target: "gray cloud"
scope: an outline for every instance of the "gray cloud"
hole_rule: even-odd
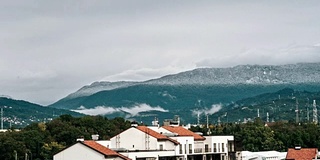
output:
[[[258,48],[254,49],[249,49],[238,54],[232,55],[228,55],[214,58],[210,58],[202,60],[197,63],[197,67],[227,67],[244,64],[250,64],[254,65],[255,64],[272,65],[291,64],[305,62],[320,62],[320,44],[315,44],[313,45],[291,45],[285,48],[269,49]]]
[[[85,85],[98,80],[145,80],[151,78],[156,78],[171,73],[175,73],[200,66],[224,67],[233,66],[237,64],[260,64],[264,63],[277,64],[291,63],[302,61],[319,61],[318,50],[311,45],[320,43],[320,26],[319,1],[313,0],[307,2],[295,0],[275,1],[213,1],[209,0],[191,1],[151,1],[145,0],[139,1],[121,0],[117,1],[83,0],[52,1],[46,0],[16,1],[1,1],[0,12],[0,76],[0,94],[10,95],[15,98],[48,105]]]

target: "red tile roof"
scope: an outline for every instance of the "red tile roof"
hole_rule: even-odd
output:
[[[179,134],[177,135],[180,136],[193,136],[195,141],[205,140],[205,138],[201,136],[200,135],[193,132],[180,126],[163,126],[163,128],[171,132]]]
[[[287,153],[286,158],[288,160],[311,160],[316,158],[318,153],[318,149],[316,148],[303,148],[299,149],[289,148]]]
[[[131,159],[114,151],[96,142],[92,140],[88,141],[84,141],[83,144],[103,154],[107,156],[111,156],[120,157],[126,160],[131,160]]]
[[[168,140],[176,144],[179,144],[179,142],[177,142],[177,141],[170,138],[155,131],[145,126],[137,126],[136,128],[141,131],[148,134],[153,137],[157,138],[159,140]]]

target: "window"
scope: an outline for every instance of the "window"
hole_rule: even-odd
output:
[[[163,144],[160,144],[159,147],[160,151],[163,151]]]
[[[214,143],[213,147],[214,145],[214,152],[217,152],[216,143]]]
[[[184,153],[187,154],[187,150],[186,149],[187,145],[185,143],[184,148]]]
[[[192,151],[192,144],[189,144],[189,152],[191,155]]]
[[[208,144],[205,144],[205,152],[209,152],[209,149]]]
[[[220,152],[220,143],[218,143],[218,152]]]
[[[182,144],[179,144],[179,154],[182,154]]]
[[[224,145],[224,143],[222,143],[221,147],[222,145],[222,152],[225,152],[224,148],[225,150]]]
[[[234,152],[234,143],[230,141],[228,145],[229,149],[228,147],[229,152]]]

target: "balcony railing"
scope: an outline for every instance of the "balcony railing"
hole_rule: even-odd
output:
[[[195,148],[194,151],[194,153],[202,153],[202,148]]]
[[[211,152],[211,148],[205,148],[205,152]]]

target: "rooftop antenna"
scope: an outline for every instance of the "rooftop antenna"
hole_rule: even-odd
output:
[[[299,110],[298,105],[299,107],[298,99],[296,99],[296,111],[295,109],[296,115],[296,123],[299,123]]]
[[[317,111],[316,100],[314,100],[313,103],[313,123],[316,124],[318,123],[318,118]]]
[[[218,123],[219,127],[221,125],[221,121],[219,116],[218,118]]]
[[[257,116],[259,119],[260,116],[259,109],[257,109]]]
[[[269,113],[267,111],[267,124],[269,121]]]
[[[198,108],[197,113],[197,125],[200,126],[200,115],[199,108]],[[198,100],[198,107],[200,107],[201,107],[201,100]]]
[[[210,135],[211,133],[211,131],[209,127],[209,119],[208,115],[210,114],[207,114],[207,130],[208,128],[207,134]]]

